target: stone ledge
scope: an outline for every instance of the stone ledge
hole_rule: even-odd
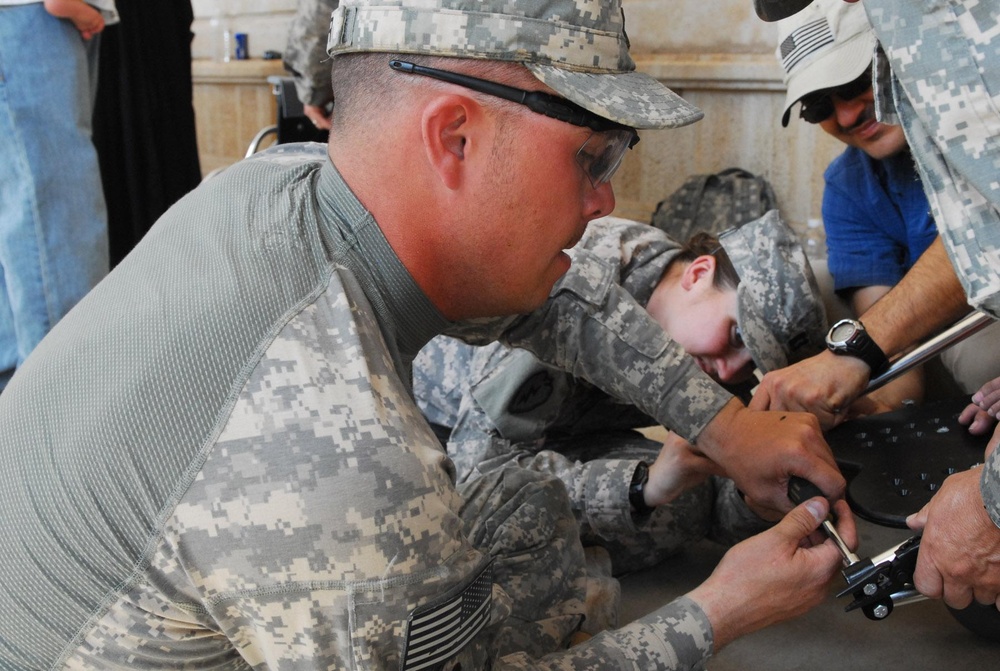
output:
[[[237,60],[226,62],[221,62],[209,59],[193,59],[192,64],[192,78],[194,84],[259,84],[266,83],[267,77],[274,75],[287,75],[281,59],[271,60],[257,59]]]
[[[641,54],[633,56],[639,71],[651,75],[671,88],[717,90],[777,91],[784,91],[783,71],[773,55],[712,53],[708,54]]]
[[[776,91],[783,91],[782,69],[771,54],[640,54],[633,56],[639,71],[647,73],[669,86],[686,89]],[[208,59],[196,59],[191,62],[194,83],[257,84],[269,76],[287,74],[280,60],[249,59],[220,62]]]

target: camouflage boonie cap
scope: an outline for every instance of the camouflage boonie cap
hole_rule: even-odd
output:
[[[737,289],[738,311],[737,321],[744,341],[750,351],[756,365],[765,373],[791,364],[818,353],[825,348],[825,337],[828,329],[825,310],[817,282],[802,246],[796,235],[781,219],[777,210],[771,210],[761,218],[721,234],[720,240],[741,279]]]
[[[574,103],[602,117],[636,129],[681,127],[699,120],[704,114],[651,76],[635,71],[635,64],[629,54],[621,0],[344,0],[333,13],[327,51],[332,56],[355,52],[407,53],[523,63],[538,79]]]

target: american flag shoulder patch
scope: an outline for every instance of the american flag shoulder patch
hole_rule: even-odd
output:
[[[418,671],[426,669],[435,669],[459,652],[489,621],[492,602],[493,566],[491,560],[471,581],[454,593],[446,595],[411,612],[408,618],[407,631],[400,671]]]

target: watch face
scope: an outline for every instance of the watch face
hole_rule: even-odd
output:
[[[830,333],[830,339],[835,342],[840,343],[847,342],[855,332],[855,327],[851,322],[843,321],[834,326]]]

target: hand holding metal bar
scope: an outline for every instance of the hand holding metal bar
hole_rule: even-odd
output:
[[[950,327],[922,344],[893,362],[883,374],[870,381],[865,391],[867,393],[879,388],[913,368],[925,362],[949,347],[967,338],[988,326],[995,321],[989,315],[975,311],[956,322]]]
[[[822,491],[812,483],[802,478],[792,476],[789,481],[788,490],[788,497],[797,504],[814,497],[824,497]],[[843,557],[843,561],[846,567],[860,561],[859,557],[849,549],[835,528],[832,514],[828,514],[827,518],[823,520],[821,525],[828,537],[832,539]]]
[[[822,523],[823,529],[836,545],[842,556],[845,568],[841,571],[848,586],[836,596],[853,595],[854,599],[846,608],[847,612],[860,608],[869,619],[880,620],[888,616],[895,606],[925,599],[911,584],[921,537],[915,536],[872,558],[862,559],[848,548],[834,526],[831,514]],[[788,492],[789,498],[797,504],[814,497],[824,496],[819,488],[809,481],[793,476],[789,481]]]

